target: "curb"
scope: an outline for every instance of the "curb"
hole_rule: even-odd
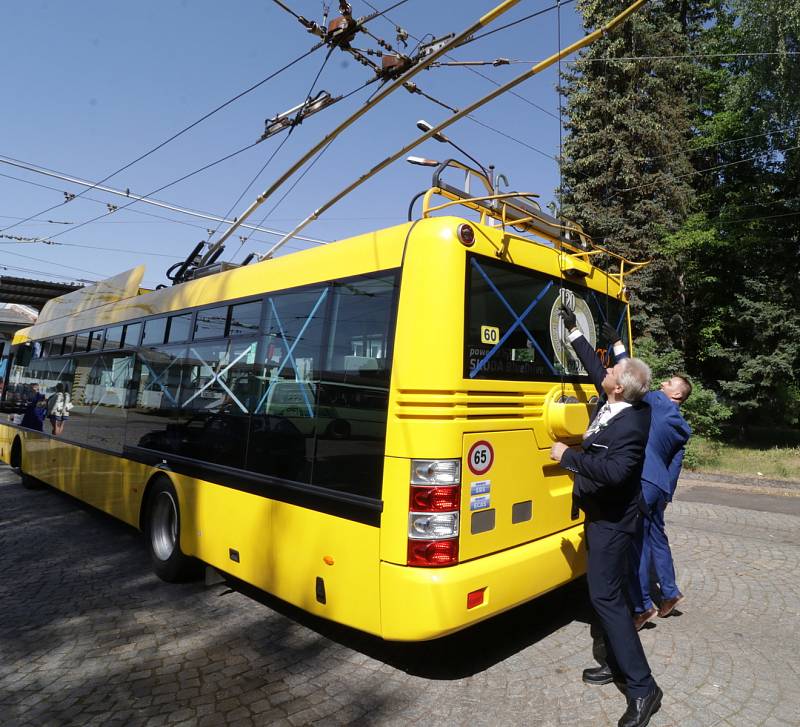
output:
[[[765,491],[773,490],[780,490],[788,493],[800,495],[800,480],[779,480],[762,477],[746,477],[727,473],[691,472],[681,472],[678,482],[690,486],[705,485],[723,487],[727,486],[733,489],[749,489]]]

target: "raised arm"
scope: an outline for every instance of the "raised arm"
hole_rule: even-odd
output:
[[[568,332],[568,339],[581,363],[588,373],[599,394],[603,393],[601,385],[606,375],[606,369],[577,325],[577,320],[573,311],[562,304],[559,313]]]

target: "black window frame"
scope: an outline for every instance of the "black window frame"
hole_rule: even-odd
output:
[[[471,290],[470,286],[471,276],[471,260],[475,260],[480,264],[490,268],[503,269],[528,277],[532,280],[545,278],[557,286],[579,294],[582,299],[591,292],[606,297],[610,297],[601,291],[597,291],[588,286],[537,270],[481,255],[468,252],[466,257],[464,289],[464,308],[462,357],[463,363],[463,376],[466,382],[481,381],[510,381],[522,383],[535,382],[583,384],[591,383],[590,376],[556,371],[542,375],[538,374],[533,378],[523,374],[515,375],[511,374],[470,377],[469,354],[468,348],[472,345],[469,339]],[[631,349],[627,337],[627,325],[623,331],[623,341],[628,349]],[[619,302],[627,308],[630,303]]]

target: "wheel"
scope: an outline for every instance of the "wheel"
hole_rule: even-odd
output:
[[[193,579],[199,575],[200,565],[198,561],[183,554],[180,549],[180,513],[177,496],[173,484],[164,478],[155,482],[148,498],[145,533],[154,571],[158,577],[167,582],[180,582]]]
[[[341,419],[335,419],[328,424],[325,434],[328,438],[339,439],[349,439],[351,432],[351,426],[348,421],[340,418]]]
[[[40,489],[41,483],[36,479],[24,472],[22,466],[22,447],[19,439],[15,439],[12,448],[10,459],[10,465],[20,476],[22,486],[28,489]]]

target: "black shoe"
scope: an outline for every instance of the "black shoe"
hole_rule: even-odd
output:
[[[628,707],[618,723],[618,727],[645,727],[649,722],[652,715],[660,708],[663,695],[662,691],[656,684],[651,691],[645,696],[629,700]]]
[[[611,669],[606,663],[597,667],[584,669],[581,677],[584,682],[591,685],[605,685],[616,681],[620,681],[619,677],[615,676]]]

